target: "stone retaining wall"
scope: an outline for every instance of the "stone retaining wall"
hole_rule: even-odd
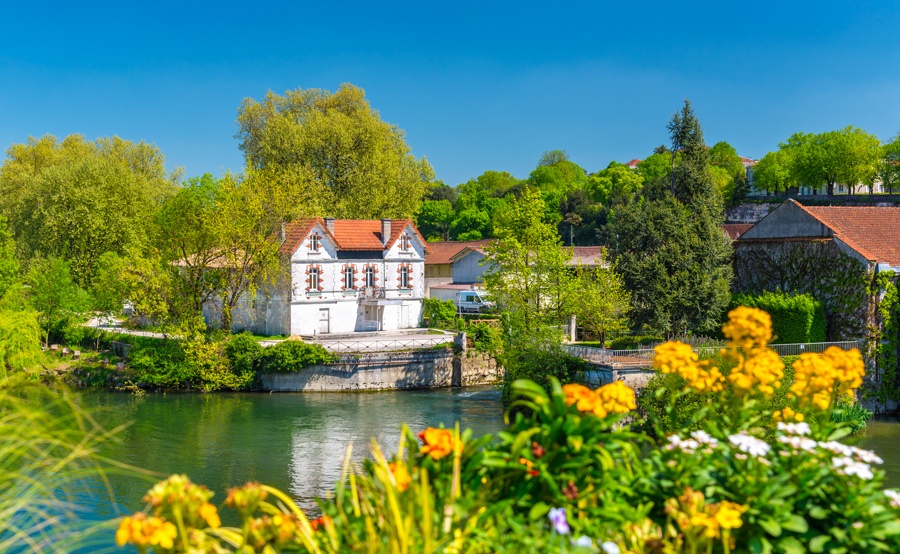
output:
[[[650,379],[656,373],[652,370],[646,369],[636,369],[620,370],[597,367],[583,373],[581,381],[584,385],[592,388],[596,388],[620,380],[636,392],[645,387]]]
[[[456,354],[450,349],[393,353],[379,353],[343,357],[339,363],[312,366],[291,374],[261,374],[260,379],[263,390],[305,392],[340,392],[438,388],[482,385],[496,383],[502,378],[502,368],[497,367],[496,361],[484,354]]]

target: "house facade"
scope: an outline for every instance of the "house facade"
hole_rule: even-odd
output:
[[[480,248],[490,243],[492,239],[485,239],[476,241],[456,241],[434,242],[430,243],[425,258],[425,278],[426,296],[432,286],[441,286],[450,284],[454,282],[453,265],[452,261],[455,256],[466,248],[475,247]]]
[[[305,336],[370,331],[386,331],[419,327],[422,316],[422,304],[425,293],[424,266],[427,244],[410,220],[349,220],[318,218],[290,223],[284,230],[280,250],[284,263],[283,275],[279,282],[238,305],[233,314],[233,329],[246,329],[260,334]]]

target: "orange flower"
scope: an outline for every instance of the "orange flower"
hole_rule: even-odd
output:
[[[454,452],[454,450],[462,446],[460,442],[455,437],[453,432],[447,429],[441,429],[429,427],[419,434],[419,438],[423,440],[423,445],[419,451],[428,455],[434,460],[438,460]]]
[[[324,515],[314,520],[310,520],[310,524],[313,530],[316,531],[320,528],[324,528],[326,525],[331,524],[331,519],[328,515]]]
[[[408,488],[411,482],[411,478],[404,464],[394,463],[389,463],[388,465],[396,486],[399,491],[402,492]]]

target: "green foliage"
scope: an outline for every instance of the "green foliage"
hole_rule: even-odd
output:
[[[133,345],[129,350],[127,363],[128,367],[134,374],[138,384],[149,387],[178,388],[197,388],[200,384],[199,368],[188,362],[183,342],[175,340],[155,340]]]
[[[0,216],[0,299],[11,288],[17,283],[20,277],[19,272],[20,270],[15,251],[16,246],[13,237],[6,220],[1,214]]]
[[[449,200],[443,199],[441,200],[424,200],[420,206],[416,215],[416,225],[421,234],[428,240],[449,240],[450,227],[454,217],[454,212],[452,204]]]
[[[781,292],[766,292],[759,295],[738,294],[733,297],[730,307],[745,306],[759,308],[769,313],[772,319],[773,331],[773,343],[790,344],[803,343],[824,342],[826,335],[826,325],[823,304],[809,294],[801,294],[791,295]]]
[[[876,275],[869,294],[881,295],[881,300],[878,305],[877,314],[881,324],[873,330],[871,337],[876,363],[876,372],[872,387],[866,391],[868,395],[873,396],[881,401],[890,400],[900,400],[900,297],[897,280],[891,278],[889,273],[884,272]]]
[[[502,364],[505,369],[505,375],[502,387],[504,405],[508,405],[514,397],[514,382],[524,379],[532,381],[538,386],[547,391],[551,390],[551,383],[554,379],[562,383],[569,383],[576,382],[583,372],[590,368],[589,364],[580,358],[572,356],[563,350],[558,343],[533,341],[527,344],[518,343],[513,347],[508,347],[502,358]]]
[[[789,149],[781,149],[766,154],[753,168],[753,181],[755,189],[776,193],[785,193],[790,189],[798,188],[799,184],[797,177],[792,171],[793,163],[793,151]]]
[[[337,357],[326,350],[321,345],[292,340],[286,340],[266,349],[263,367],[265,372],[274,373],[290,373],[297,372],[309,366],[334,362]]]
[[[587,186],[593,200],[603,204],[609,203],[610,199],[617,196],[626,195],[630,196],[639,193],[643,185],[644,181],[641,174],[622,164],[611,162],[607,168],[589,176]]]
[[[424,322],[427,327],[452,327],[455,323],[457,316],[457,308],[453,300],[443,300],[436,298],[427,298],[423,300],[423,316]]]
[[[193,340],[184,343],[185,363],[195,370],[199,379],[199,389],[206,392],[217,390],[241,390],[249,388],[255,382],[257,373],[254,368],[238,367],[226,354],[225,342],[219,341]],[[247,362],[243,358],[241,362]]]
[[[44,333],[45,344],[49,345],[51,336],[55,335],[60,336],[64,328],[77,317],[78,313],[87,309],[90,302],[89,296],[73,281],[69,268],[69,264],[61,259],[38,259],[32,260],[28,275],[28,294],[30,303],[39,314],[38,320]]]
[[[780,150],[788,152],[790,181],[816,189],[825,186],[829,195],[834,195],[834,187],[837,183],[853,186],[863,183],[871,182],[873,175],[877,173],[879,160],[883,158],[883,152],[878,138],[860,129],[849,126],[843,129],[816,134],[804,133],[796,133],[779,145]]]
[[[38,320],[38,314],[23,303],[18,305],[14,301],[11,294],[7,293],[6,297],[0,297],[0,382],[7,376],[7,370],[20,371],[35,365],[41,358],[41,327]]]
[[[571,274],[566,265],[570,257],[560,243],[559,237],[554,226],[546,220],[545,205],[538,192],[530,187],[525,187],[519,199],[502,212],[495,223],[495,234],[498,240],[486,247],[489,271],[484,277],[487,290],[497,302],[499,308],[506,312],[510,327],[528,334],[543,325],[560,325],[571,312],[570,307],[574,291]]]
[[[95,501],[115,503],[112,493],[96,485],[105,482],[110,472],[137,475],[139,470],[104,459],[98,453],[111,438],[111,433],[99,426],[93,416],[80,407],[77,396],[60,383],[34,381],[28,375],[21,374],[0,380],[0,453],[0,518],[2,522],[0,536],[0,552],[50,552],[97,551],[98,533],[106,533],[108,528],[91,526],[81,519],[86,515],[82,506],[77,505],[78,499],[84,497],[86,489],[99,496]]]
[[[433,178],[433,172],[427,160],[414,158],[401,129],[384,121],[368,102],[362,89],[345,83],[334,93],[317,89],[296,89],[279,96],[271,91],[260,101],[245,98],[238,112],[238,137],[249,168],[266,172],[266,181],[279,183],[290,189],[295,205],[307,208],[311,215],[362,219],[411,217],[415,214]]]
[[[4,198],[0,213],[8,218],[23,260],[38,256],[62,259],[70,263],[72,278],[83,287],[90,287],[99,257],[105,252],[124,253],[127,248],[145,244],[148,238],[148,221],[163,198],[171,192],[179,175],[166,175],[164,157],[155,146],[123,140],[117,137],[86,141],[81,135],[70,135],[60,142],[55,137],[48,135],[39,139],[30,138],[28,143],[10,146],[0,172],[0,198]]]
[[[224,350],[224,354],[231,363],[235,373],[240,374],[251,372],[255,375],[261,368],[265,353],[263,348],[256,339],[250,334],[245,332],[232,335],[225,345]]]
[[[499,325],[494,325],[484,322],[479,323],[469,323],[466,327],[467,336],[471,337],[473,342],[473,346],[477,351],[488,353],[496,357],[503,351],[505,342],[502,329]]]
[[[665,340],[664,337],[656,335],[625,335],[616,338],[610,341],[609,348],[615,350],[637,349],[648,345],[661,343]]]
[[[660,180],[645,183],[643,200],[630,205],[623,205],[615,211],[605,234],[616,267],[632,296],[632,322],[634,329],[646,326],[656,332],[672,336],[693,331],[706,332],[715,329],[728,302],[732,277],[731,258],[732,248],[720,228],[724,218],[721,194],[714,184],[708,165],[708,153],[704,143],[702,130],[687,100],[682,110],[674,115],[668,126],[672,142],[671,150],[680,154],[667,183]]]
[[[572,304],[578,325],[593,332],[603,344],[608,335],[622,332],[628,330],[628,317],[631,307],[631,294],[626,290],[622,279],[611,267],[598,267],[594,268],[577,268],[576,284],[578,300]]]

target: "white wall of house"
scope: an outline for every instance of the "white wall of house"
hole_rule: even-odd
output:
[[[475,251],[471,251],[463,257],[454,260],[452,265],[453,283],[459,283],[463,284],[483,282],[483,275],[489,271],[489,266],[485,265],[480,265],[481,260],[485,259],[485,255]]]

